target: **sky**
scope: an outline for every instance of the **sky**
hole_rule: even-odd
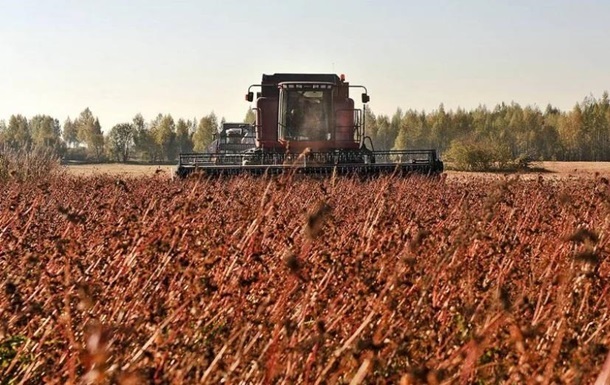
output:
[[[89,107],[106,132],[117,123],[128,122],[139,112],[149,121],[160,113],[187,119],[199,118],[212,112],[228,121],[242,121],[251,104],[243,99],[249,85],[260,83],[262,73],[295,72],[344,73],[349,83],[366,85],[371,99],[369,106],[375,114],[393,114],[397,108],[431,111],[443,103],[446,110],[514,102],[544,108],[549,104],[567,111],[588,96],[600,97],[610,86],[610,3],[606,0],[484,0],[385,0],[265,0],[251,1],[165,0],[0,0],[0,120],[7,120],[14,113],[29,117],[44,113],[63,121]]]

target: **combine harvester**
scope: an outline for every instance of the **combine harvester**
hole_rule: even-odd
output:
[[[242,153],[248,150],[256,147],[254,127],[252,125],[245,123],[223,123],[220,132],[214,134],[214,141],[206,148],[205,153],[220,154],[233,154]]]
[[[421,173],[431,175],[442,173],[443,165],[434,149],[375,151],[371,139],[365,133],[365,108],[370,99],[364,86],[348,84],[343,75],[325,74],[281,74],[263,75],[261,84],[251,85],[246,96],[248,103],[254,100],[253,87],[260,87],[257,97],[255,111],[254,140],[244,148],[237,146],[229,150],[218,146],[203,153],[181,154],[176,172],[177,176],[184,177],[194,172],[209,176],[244,174],[280,174],[288,171],[300,174],[339,174],[373,176],[383,174],[398,174]],[[361,88],[363,108],[358,110],[349,94],[350,88]],[[223,128],[226,140],[230,139],[231,128]],[[248,136],[241,131],[234,140],[241,140]]]

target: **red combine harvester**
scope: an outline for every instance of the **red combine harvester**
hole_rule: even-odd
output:
[[[195,171],[204,175],[265,174],[278,174],[288,171],[304,174],[327,174],[374,175],[389,173],[406,174],[411,173],[438,174],[443,171],[443,162],[439,160],[434,149],[375,151],[371,139],[365,133],[365,107],[369,100],[366,87],[358,85],[350,85],[343,75],[327,74],[281,74],[263,75],[261,84],[251,85],[245,99],[251,103],[254,99],[253,87],[261,88],[256,101],[255,146],[245,151],[181,154],[176,174],[182,178]],[[358,110],[349,94],[350,88],[361,88],[363,108]]]

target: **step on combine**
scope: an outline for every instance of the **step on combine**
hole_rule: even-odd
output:
[[[257,88],[255,113],[256,121],[254,127],[224,127],[218,136],[216,144],[209,147],[206,152],[181,154],[176,173],[181,178],[195,172],[210,176],[245,174],[280,174],[288,171],[301,174],[339,174],[373,176],[386,173],[404,175],[412,173],[435,175],[443,172],[443,164],[433,149],[375,151],[371,139],[365,134],[365,109],[369,99],[367,89],[360,85],[350,85],[343,75],[327,74],[296,74],[281,73],[270,75],[263,75],[261,84],[250,85],[246,97],[247,102],[255,101],[253,89]],[[352,88],[361,88],[362,109],[356,108],[354,100],[348,95]]]

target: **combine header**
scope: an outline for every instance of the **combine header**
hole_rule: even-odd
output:
[[[253,88],[259,87],[255,108],[256,116],[253,142],[246,130],[228,127],[221,132],[218,140],[222,140],[224,131],[225,140],[241,141],[239,146],[213,146],[204,153],[181,154],[176,174],[183,177],[195,171],[211,176],[241,174],[278,174],[289,171],[301,174],[341,174],[374,175],[389,173],[405,174],[412,173],[437,174],[443,172],[443,162],[439,160],[434,149],[410,150],[375,151],[370,137],[365,135],[365,107],[369,100],[366,87],[358,85],[351,85],[343,78],[333,74],[275,74],[263,75],[261,84],[251,85],[245,99],[251,103],[254,99]],[[364,91],[361,96],[363,108],[357,110],[353,99],[349,97],[349,88],[360,88]],[[230,133],[237,134],[232,139]],[[247,141],[245,148],[242,141]]]

